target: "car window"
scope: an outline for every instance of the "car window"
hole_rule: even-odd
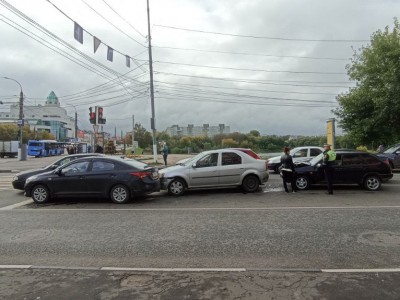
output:
[[[87,171],[89,165],[89,161],[82,161],[80,162],[76,162],[69,165],[62,169],[62,173],[65,174],[69,174],[82,173]]]
[[[69,157],[65,158],[66,159],[60,161],[58,165],[60,166],[65,165],[65,164],[70,162],[76,159],[76,157]]]
[[[308,150],[306,149],[302,149],[300,150],[299,150],[292,155],[293,158],[302,157],[307,157],[307,154]]]
[[[210,153],[200,159],[196,162],[196,167],[199,168],[217,166],[218,164],[218,153]]]
[[[228,153],[222,153],[222,165],[232,165],[241,164],[242,162],[242,157],[235,153],[230,153],[230,152]]]
[[[311,148],[310,151],[310,156],[312,157],[317,156],[321,153],[323,152],[319,149],[317,148]]]
[[[376,157],[375,157],[371,155],[363,155],[364,162],[369,165],[380,165],[382,163],[381,160]]]
[[[345,166],[363,165],[364,163],[360,155],[358,154],[346,154],[342,155],[342,165]]]
[[[95,161],[93,162],[92,171],[95,172],[110,171],[116,169],[116,165],[115,164],[111,162],[99,161]]]

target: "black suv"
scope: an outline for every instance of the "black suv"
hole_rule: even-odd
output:
[[[393,177],[391,167],[376,156],[365,152],[353,150],[342,150],[335,150],[336,154],[336,160],[333,167],[334,169],[334,184],[358,184],[368,190],[375,191],[379,189],[382,181],[386,181]],[[309,162],[296,165],[296,185],[299,190],[304,190],[310,188],[311,185],[325,182],[324,173],[322,163],[322,153]]]

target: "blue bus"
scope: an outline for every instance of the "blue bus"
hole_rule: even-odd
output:
[[[55,141],[56,140],[29,140],[28,143],[28,155],[38,157],[42,157],[53,156],[62,155],[64,152],[64,143]]]

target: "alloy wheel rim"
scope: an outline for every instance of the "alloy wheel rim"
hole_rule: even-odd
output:
[[[367,180],[367,184],[368,188],[371,188],[369,189],[373,190],[377,189],[379,185],[379,181],[375,178],[370,178]]]
[[[113,197],[117,202],[121,202],[125,200],[127,198],[127,194],[124,188],[118,188],[114,189],[113,193]]]
[[[45,189],[43,188],[37,188],[36,190],[35,188],[33,195],[35,200],[39,202],[43,202],[46,198],[47,197],[47,193]]]
[[[307,180],[305,178],[301,177],[296,180],[296,184],[299,189],[304,189],[307,185]]]

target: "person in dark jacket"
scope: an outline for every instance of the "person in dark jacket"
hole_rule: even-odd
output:
[[[293,193],[295,193],[297,189],[296,190],[295,177],[295,166],[293,162],[292,156],[290,154],[290,150],[289,146],[284,148],[284,153],[281,157],[281,176],[282,174],[284,188],[287,193],[289,193],[288,187],[287,186],[287,182],[291,182],[291,188]]]
[[[167,158],[169,153],[169,149],[166,143],[167,142],[164,142],[162,150],[163,159],[164,159],[165,166],[167,166]]]

